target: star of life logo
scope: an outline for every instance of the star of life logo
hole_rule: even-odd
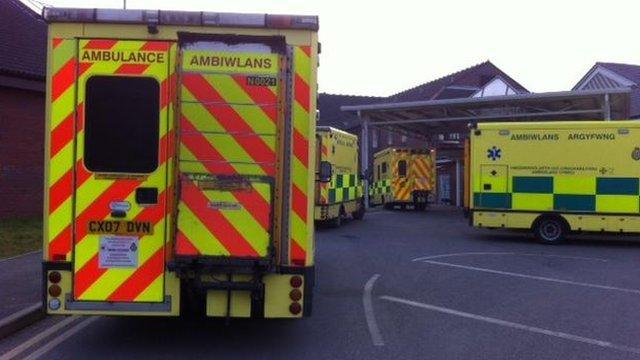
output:
[[[493,146],[487,150],[487,157],[493,161],[497,161],[496,160],[501,158],[501,149],[500,149],[495,146]]]

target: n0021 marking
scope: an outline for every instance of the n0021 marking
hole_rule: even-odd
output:
[[[106,234],[129,235],[153,235],[153,227],[151,223],[147,221],[143,222],[139,221],[113,220],[93,220],[88,222],[88,234]]]
[[[277,79],[276,77],[266,76],[247,76],[246,80],[246,84],[249,86],[258,86],[273,87],[277,86]]]

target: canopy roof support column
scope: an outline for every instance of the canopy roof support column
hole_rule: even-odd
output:
[[[358,111],[358,116],[361,122],[361,131],[360,144],[361,173],[363,180],[364,202],[365,208],[369,208],[369,176],[368,169],[369,161],[368,157],[369,153],[369,136],[368,134],[369,120],[367,116]]]

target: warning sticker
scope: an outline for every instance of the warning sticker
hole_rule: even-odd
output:
[[[138,268],[139,238],[134,236],[100,236],[99,263],[99,268]]]

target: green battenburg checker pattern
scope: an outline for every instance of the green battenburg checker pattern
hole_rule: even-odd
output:
[[[391,182],[390,178],[385,180],[376,181],[369,186],[369,195],[381,195],[389,193],[391,193]]]
[[[328,192],[329,203],[334,203],[354,200],[362,196],[362,187],[357,175],[353,174],[333,174],[329,187]]]
[[[565,177],[559,180],[552,177],[512,177],[511,193],[483,192],[474,193],[474,207],[479,208],[514,210],[526,210],[584,212],[622,213],[640,213],[640,178],[617,178],[607,177],[587,178],[577,178]]]

